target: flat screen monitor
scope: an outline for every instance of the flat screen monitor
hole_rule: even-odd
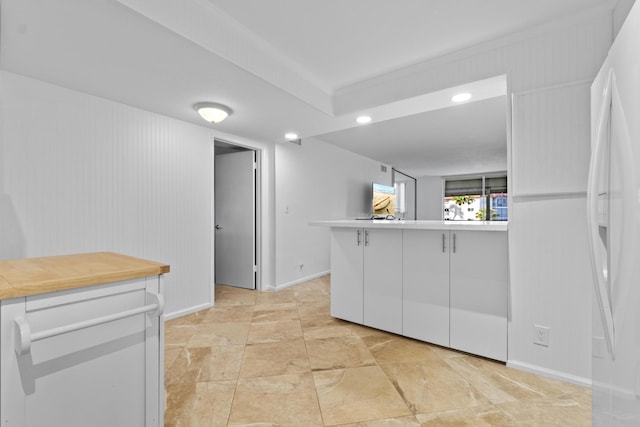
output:
[[[372,212],[374,216],[383,216],[394,215],[396,207],[395,188],[391,186],[375,183],[373,183],[373,191]]]

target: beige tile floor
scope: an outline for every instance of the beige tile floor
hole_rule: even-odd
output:
[[[166,322],[165,376],[166,402],[165,426],[180,427],[228,426],[348,426],[352,427],[417,426],[590,426],[590,390],[514,370],[503,364],[335,319],[329,315],[329,279],[328,275],[275,293],[252,291],[217,285],[215,308]]]

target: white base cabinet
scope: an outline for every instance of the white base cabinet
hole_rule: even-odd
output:
[[[508,299],[507,234],[502,232],[460,231],[451,231],[450,277],[450,347],[471,353],[502,361],[507,361],[507,315]]]
[[[363,307],[364,313],[364,325],[398,334],[402,334],[403,321],[402,314],[403,299],[402,294],[402,244],[403,234],[402,230],[377,229],[373,230],[364,229],[364,283],[363,287],[364,295]]]
[[[332,316],[425,341],[502,361],[507,361],[508,261],[507,233],[503,231],[436,229],[363,228],[331,227],[331,312]]]
[[[0,414],[3,426],[127,427],[158,426],[163,425],[163,409],[164,334],[161,310],[162,281],[161,276],[151,276],[129,280],[2,300],[0,304],[1,373]],[[107,320],[110,316],[134,312],[146,306],[147,310],[115,320]],[[76,330],[67,330],[80,325],[86,325]],[[40,338],[42,334],[51,336]]]
[[[403,334],[409,337],[448,347],[449,343],[449,232],[440,230],[417,230],[404,232],[403,253]]]
[[[363,295],[364,289],[363,285],[364,271],[364,229],[339,228],[331,231],[331,280],[330,311],[332,316],[338,318],[360,324],[364,323],[363,310]]]
[[[331,316],[396,333],[402,333],[402,230],[378,230],[342,228],[331,231],[331,260],[332,270],[331,303]]]

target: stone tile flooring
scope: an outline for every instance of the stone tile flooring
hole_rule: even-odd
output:
[[[509,368],[503,364],[332,318],[329,313],[329,277],[325,276],[276,292],[259,292],[217,285],[215,308],[168,321],[166,326],[165,377],[166,400],[165,426],[179,427],[232,426],[290,426],[301,427],[324,426],[376,427],[391,426],[591,426],[591,393],[588,389],[540,377]]]

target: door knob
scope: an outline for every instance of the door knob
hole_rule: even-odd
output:
[[[220,230],[224,228],[223,227],[219,225],[216,224],[215,227],[216,230]]]

